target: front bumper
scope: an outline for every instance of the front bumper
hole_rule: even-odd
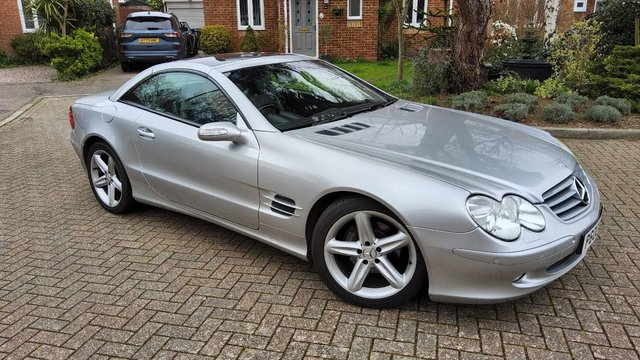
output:
[[[602,211],[599,196],[595,196],[594,200],[586,211],[569,223],[561,221],[547,208],[542,210],[547,220],[547,228],[538,234],[524,229],[520,238],[513,242],[506,242],[495,239],[479,227],[467,233],[453,233],[421,228],[411,228],[426,262],[428,274],[430,298],[435,301],[462,303],[496,303],[511,300],[531,293],[543,287],[571,270],[585,257],[586,251],[583,251],[583,236],[599,223]]]

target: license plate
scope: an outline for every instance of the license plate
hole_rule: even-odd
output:
[[[159,43],[160,41],[160,39],[158,38],[140,38],[139,41],[139,43]]]
[[[600,220],[598,220],[598,221],[583,237],[583,246],[582,253],[584,254],[589,249],[596,239],[597,239]]]

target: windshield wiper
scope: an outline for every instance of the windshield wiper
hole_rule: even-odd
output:
[[[314,123],[316,125],[328,123],[347,118],[360,113],[373,111],[387,106],[392,104],[398,100],[396,99],[392,99],[385,102],[376,102],[372,104],[367,103],[354,106],[338,112],[333,113],[319,120]]]

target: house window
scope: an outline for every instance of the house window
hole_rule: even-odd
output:
[[[426,15],[428,4],[428,0],[411,0],[407,3],[413,5],[409,11],[405,24],[409,26],[414,26],[418,27],[422,25],[426,19]]]
[[[606,0],[596,0],[595,2],[593,11],[595,12],[599,10],[603,5],[605,1]]]
[[[575,0],[574,5],[574,12],[586,12],[587,10],[587,0]]]
[[[32,7],[29,6],[30,0],[18,0],[18,8],[22,26],[23,32],[34,32],[38,27],[38,20]]]
[[[362,0],[348,0],[347,5],[348,9],[347,10],[347,19],[362,19]]]
[[[246,30],[247,27],[251,26],[255,30],[265,30],[264,21],[264,7],[263,0],[237,0],[238,18],[238,30]]]

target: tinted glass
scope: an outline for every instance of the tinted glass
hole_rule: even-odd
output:
[[[373,107],[386,103],[391,99],[374,89],[369,87],[331,66],[319,61],[296,61],[248,68],[236,70],[227,74],[230,80],[235,83],[273,125],[280,130],[289,130],[293,128],[311,125],[322,122],[326,122],[354,111],[361,111],[367,107]]]
[[[240,7],[239,15],[240,17],[240,23],[243,27],[249,25],[248,4],[247,0],[241,0],[239,1]]]
[[[361,0],[348,0],[349,9],[349,13],[348,16],[353,17],[357,17],[361,16],[360,10],[361,4]]]
[[[126,30],[172,30],[172,24],[169,18],[142,17],[138,17],[132,18],[126,20],[125,27]]]
[[[35,29],[35,23],[32,5],[33,4],[29,1],[25,0],[21,0],[24,18],[24,23],[25,29]]]
[[[261,18],[261,0],[254,0],[252,1],[253,19],[253,25],[256,26],[260,26],[262,25]]]
[[[233,105],[221,90],[211,81],[199,75],[180,72],[176,73],[165,73],[157,75],[143,82],[123,98],[124,101],[135,103],[155,111],[175,116],[201,125],[206,123],[222,121],[236,123],[237,112]]]

